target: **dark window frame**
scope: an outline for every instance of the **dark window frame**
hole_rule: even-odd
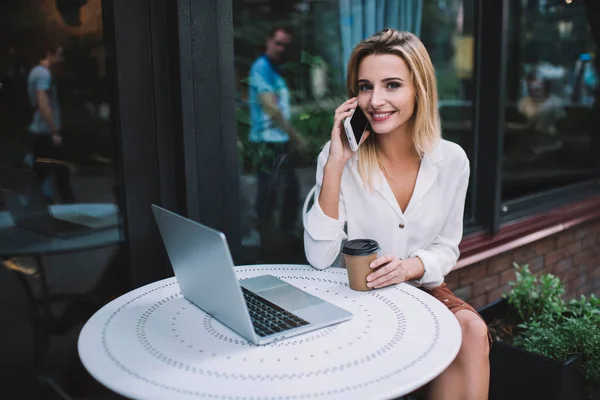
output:
[[[225,233],[235,262],[240,256],[241,246],[240,199],[236,117],[233,39],[233,22],[232,1],[196,0],[176,0],[178,19],[181,111],[183,151],[181,155],[185,164],[185,177],[187,216]]]
[[[185,204],[182,199],[186,191],[181,178],[182,165],[180,136],[173,127],[177,126],[179,107],[177,100],[177,85],[173,85],[174,71],[178,71],[177,58],[177,49],[173,47],[173,32],[177,33],[177,28],[173,5],[166,0],[133,0],[125,2],[116,0],[103,0],[102,5],[107,74],[110,84],[111,121],[115,144],[115,183],[118,205],[124,220],[125,243],[124,248],[129,267],[129,286],[136,287],[173,275],[169,262],[151,211],[150,204],[157,204],[177,212],[185,213]]]
[[[475,119],[475,131],[476,149],[473,162],[474,177],[472,191],[475,198],[474,219],[465,221],[466,230],[471,237],[478,229],[487,234],[499,234],[502,229],[518,220],[525,221],[529,218],[545,213],[569,203],[575,203],[600,194],[600,175],[596,178],[507,201],[502,201],[502,164],[505,116],[508,41],[509,37],[509,8],[515,4],[509,0],[500,0],[491,2],[480,0],[477,8],[478,28],[476,58],[478,74]]]

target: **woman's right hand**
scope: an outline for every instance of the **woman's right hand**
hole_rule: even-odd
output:
[[[339,166],[343,167],[353,154],[344,131],[343,123],[346,118],[352,115],[357,106],[357,98],[353,97],[346,101],[336,109],[335,114],[334,123],[331,135],[331,141],[328,160],[328,163],[333,163]]]

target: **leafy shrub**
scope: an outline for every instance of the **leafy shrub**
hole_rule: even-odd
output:
[[[559,314],[565,311],[562,297],[564,293],[564,286],[559,279],[551,274],[545,274],[538,278],[531,273],[527,265],[520,267],[515,264],[516,272],[516,282],[509,282],[513,289],[508,297],[508,303],[519,315],[522,321],[527,321],[532,318],[546,314]]]
[[[516,272],[516,281],[509,283],[512,289],[507,298],[509,306],[519,315],[521,322],[518,326],[521,330],[513,340],[513,345],[558,361],[565,361],[574,354],[582,354],[583,358],[582,373],[588,384],[588,390],[597,391],[600,386],[600,299],[593,295],[587,297],[582,295],[579,299],[574,299],[567,302],[563,299],[564,285],[560,279],[550,274],[545,274],[538,277],[531,273],[527,265],[520,267],[515,264]]]

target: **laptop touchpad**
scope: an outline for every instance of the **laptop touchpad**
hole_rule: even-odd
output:
[[[294,286],[287,284],[285,285],[256,292],[257,294],[281,307],[290,311],[298,310],[307,307],[322,304],[323,300],[320,299],[294,287]]]

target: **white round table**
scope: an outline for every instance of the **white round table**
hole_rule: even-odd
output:
[[[331,268],[321,271],[308,266],[292,265],[255,265],[235,268],[240,280],[263,274],[273,275],[352,312],[353,320],[263,346],[252,345],[183,298],[175,278],[165,279],[131,291],[103,307],[85,325],[78,340],[78,351],[84,366],[101,384],[124,396],[137,399],[343,399],[389,399],[409,393],[435,378],[454,360],[461,343],[461,330],[455,317],[442,303],[417,288],[404,284],[367,292],[349,290],[345,268]]]

